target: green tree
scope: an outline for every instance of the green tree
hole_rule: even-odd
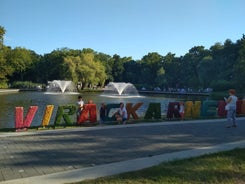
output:
[[[166,84],[165,75],[165,71],[163,67],[160,67],[157,72],[157,76],[155,81],[157,86],[161,86],[159,87],[164,88],[165,84]]]
[[[75,71],[78,81],[82,83],[82,89],[89,86],[89,87],[94,86],[100,85],[104,85],[104,83],[106,78],[105,69],[103,65],[99,61],[95,61],[94,53],[88,52],[83,52],[80,57],[80,59],[77,58],[74,62],[75,62],[76,67]]]
[[[245,80],[244,81],[245,77],[245,36],[244,34],[242,39],[237,41],[237,45],[239,46],[239,55],[237,61],[237,62],[234,67],[233,77],[232,80],[234,80],[235,83],[237,88],[242,91],[244,92]]]
[[[101,63],[103,64],[101,65],[103,65],[105,69],[106,77],[105,83],[108,83],[110,81],[114,81],[114,78],[112,72],[113,65],[114,61],[113,61],[111,56],[103,53],[96,53],[95,56],[95,60]]]
[[[33,65],[34,62],[38,60],[37,59],[35,53],[32,51],[24,48],[18,47],[17,47],[9,52],[8,51],[7,59],[10,64],[11,64],[12,68],[14,68],[14,72],[12,76],[11,75],[11,80],[14,81],[20,80],[23,81],[25,76],[27,75],[27,71],[31,69]],[[27,78],[31,78],[31,76],[27,76]]]
[[[6,32],[7,31],[3,28],[5,27],[0,26],[0,49],[2,49],[4,45],[4,36]]]
[[[115,54],[115,56],[114,54],[110,61],[110,64],[112,64],[112,75],[115,82],[122,82],[123,80],[123,73],[125,70],[124,66],[124,62],[128,60],[131,60],[131,57],[130,59],[128,58],[122,58],[118,55]]]
[[[233,43],[231,40],[227,39],[224,44],[223,54],[223,60],[222,65],[223,71],[221,72],[221,76],[224,80],[231,81],[231,84],[234,85],[234,80],[235,68],[233,68],[237,65],[238,61],[239,53],[239,49],[238,44]]]
[[[14,71],[14,69],[10,63],[8,62],[7,57],[8,53],[12,50],[8,47],[4,46],[0,49],[0,88],[8,88],[9,76],[11,76]]]
[[[142,68],[141,69],[141,76],[146,76],[148,77],[143,77],[141,78],[141,82],[142,84],[150,87],[154,87],[159,86],[159,82],[158,73],[159,68],[163,67],[163,57],[159,54],[156,52],[152,52],[142,58],[140,62]]]
[[[79,56],[68,56],[64,58],[64,62],[62,63],[62,67],[61,67],[63,72],[62,77],[62,78],[66,80],[70,80],[74,82],[74,83],[78,83],[78,77],[76,73],[77,63],[81,62],[81,60]]]
[[[13,73],[14,69],[13,68],[8,61],[7,58],[8,53],[11,51],[11,48],[4,45],[4,36],[6,32],[4,28],[5,27],[0,26],[0,88],[7,88],[8,86],[8,76],[9,76]]]
[[[139,84],[140,78],[143,76],[140,76],[140,67],[139,63],[133,60],[129,61],[124,63],[124,64],[123,81],[125,82],[129,82],[135,84]]]
[[[213,67],[215,68],[215,72],[212,73],[213,79],[212,85],[211,86],[217,90],[223,90],[229,88],[233,86],[234,87],[235,82],[234,78],[235,72],[235,68],[237,61],[238,63],[239,50],[238,45],[233,43],[229,40],[227,39],[223,46],[221,43],[217,43],[213,46],[210,48],[212,57],[213,59]]]
[[[199,63],[197,67],[198,75],[199,79],[199,83],[200,87],[205,88],[210,87],[211,83],[215,80],[213,77],[213,75],[209,75],[215,73],[215,69],[216,70],[214,66],[214,62],[213,61],[212,56],[207,56],[203,58]]]
[[[213,74],[213,78],[218,79],[223,79],[224,77],[224,73],[222,72],[228,72],[223,70],[225,69],[225,68],[223,64],[223,56],[224,58],[223,53],[224,55],[223,51],[224,47],[221,43],[216,43],[216,44],[210,47],[211,52],[213,60],[215,65],[213,66],[216,68],[216,72]]]
[[[52,53],[45,54],[42,58],[40,62],[37,66],[37,72],[39,76],[40,79],[45,83],[48,81],[57,80],[57,79],[61,80],[65,80],[65,75],[63,74],[64,70],[64,64],[63,66],[64,60],[64,58],[69,55],[69,50],[66,48],[62,49],[58,49],[51,52]]]
[[[205,50],[203,46],[196,46],[192,48],[191,48],[187,54],[183,57],[182,68],[184,72],[184,75],[182,75],[182,80],[183,80],[186,87],[192,87],[196,88],[200,87],[199,84],[199,79],[198,66],[200,62],[204,57],[208,55],[209,51]]]
[[[175,57],[175,54],[171,53],[168,53],[165,57],[164,55],[163,62],[164,60],[163,64],[165,71],[164,80],[164,84],[165,88],[178,88],[184,84],[180,83],[182,82],[182,74],[181,65],[181,61],[180,59]]]
[[[106,77],[104,66],[102,64],[99,60],[95,58],[96,53],[91,49],[76,50],[65,48],[55,50],[48,54],[44,55],[40,61],[36,66],[39,71],[39,78],[44,82],[57,79],[62,80],[71,80],[76,83],[82,83],[83,88],[89,85],[93,86],[94,85],[99,85],[103,84]]]

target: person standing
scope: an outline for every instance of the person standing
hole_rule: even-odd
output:
[[[84,106],[84,102],[82,98],[83,97],[79,95],[78,98],[78,100],[76,104],[77,104],[77,123],[78,121]]]
[[[180,106],[179,107],[179,112],[181,120],[184,120],[184,102],[179,102]]]
[[[229,96],[227,100],[227,98],[224,98],[226,103],[225,110],[227,110],[227,119],[228,123],[226,127],[228,128],[233,127],[237,127],[236,118],[236,107],[237,99],[238,99],[235,95],[235,90],[233,89],[231,89],[227,92],[229,92]]]
[[[102,103],[100,109],[100,124],[104,123],[106,115],[106,107],[105,103]]]

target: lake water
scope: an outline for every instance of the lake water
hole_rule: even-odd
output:
[[[54,120],[58,106],[63,105],[72,104],[76,104],[77,98],[79,94],[72,94],[66,93],[62,94],[58,93],[33,92],[18,92],[14,93],[0,93],[0,128],[15,128],[15,107],[24,107],[24,116],[25,116],[30,106],[38,106],[38,110],[32,122],[31,126],[38,126],[41,124],[45,109],[47,105],[54,105],[55,107],[50,122],[51,126],[54,122]],[[137,110],[138,117],[143,117],[150,102],[161,102],[162,115],[166,114],[168,103],[172,101],[189,100],[202,100],[209,97],[199,97],[173,96],[157,95],[133,97],[121,97],[123,96],[112,97],[104,96],[99,93],[82,93],[83,98],[86,104],[87,100],[92,100],[97,106],[98,111],[101,103],[103,102],[107,104],[112,103],[116,104],[121,102],[128,103],[126,102],[135,103],[141,102],[145,103]],[[75,123],[75,116],[74,121]]]

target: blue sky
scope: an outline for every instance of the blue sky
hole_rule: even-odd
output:
[[[245,13],[245,0],[0,0],[0,25],[6,29],[4,44],[13,47],[23,47],[34,51],[39,54],[49,53],[56,49],[66,47],[73,49],[91,48],[96,51],[111,55],[117,54],[122,57],[131,55],[133,59],[139,59],[151,52],[157,52],[164,56],[169,52],[174,53],[178,56],[186,54],[192,47],[201,45],[208,49],[217,42],[223,43],[227,39],[231,39],[234,43],[245,34],[245,25],[244,21]]]

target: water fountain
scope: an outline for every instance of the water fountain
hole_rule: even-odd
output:
[[[111,95],[112,96],[139,96],[138,92],[134,85],[130,83],[120,82],[110,82],[105,88],[104,93],[101,95],[107,96]]]
[[[52,92],[50,93],[54,92],[59,93],[71,92],[75,92],[75,86],[73,82],[72,81],[58,80],[54,80],[52,81],[48,81],[47,93],[48,92]]]

